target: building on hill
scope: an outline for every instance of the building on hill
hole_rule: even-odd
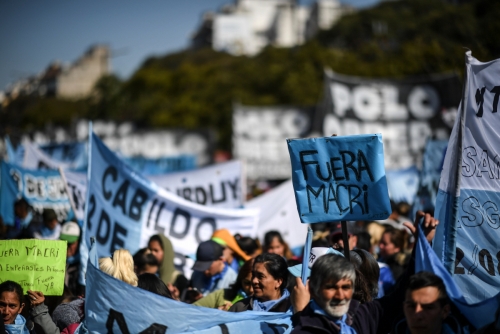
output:
[[[291,47],[302,44],[308,39],[312,37],[320,30],[329,29],[344,13],[354,11],[351,7],[344,6],[337,0],[318,0],[309,7],[299,5],[297,0],[235,0],[235,2],[224,6],[216,13],[208,12],[203,15],[201,24],[192,37],[192,48],[212,47],[214,50],[227,52],[234,55],[254,55],[258,53],[265,47],[269,45],[280,47]]]
[[[54,97],[72,99],[84,98],[90,95],[95,84],[102,76],[110,73],[110,66],[109,62],[110,52],[108,47],[104,45],[96,45],[91,47],[79,58],[73,63],[67,66],[62,65],[60,62],[53,62],[43,71],[37,75],[22,79],[11,84],[8,88],[5,94],[4,105],[21,96],[33,96]]]

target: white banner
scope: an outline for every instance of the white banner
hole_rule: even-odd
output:
[[[248,178],[253,180],[260,179],[287,179],[291,177],[291,169],[286,138],[301,138],[310,134],[312,114],[310,109],[294,107],[287,108],[281,107],[260,107],[236,106],[233,112],[233,154],[236,159],[244,160]]]
[[[244,186],[245,178],[243,172],[243,167],[241,161],[235,160],[195,170],[158,175],[147,176],[147,178],[155,183],[159,186],[166,189],[191,202],[214,207],[225,208],[234,208],[241,207],[244,201],[246,192]]]
[[[251,208],[260,208],[260,213],[258,227],[258,236],[261,241],[266,233],[271,230],[275,230],[280,232],[285,240],[292,249],[303,246],[306,239],[307,231],[307,224],[302,224],[299,217],[297,209],[292,181],[291,179],[269,191],[247,202],[244,207]]]

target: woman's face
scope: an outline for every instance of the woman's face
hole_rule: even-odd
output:
[[[268,249],[268,253],[273,253],[279,255],[283,257],[284,255],[284,251],[285,249],[283,244],[281,243],[280,242],[277,237],[274,237],[270,244],[269,245]]]
[[[161,264],[163,260],[163,257],[164,253],[162,248],[159,242],[155,240],[151,241],[150,240],[148,247],[151,252],[156,258],[159,264],[160,263]]]
[[[382,258],[386,258],[391,256],[399,252],[400,250],[391,240],[391,234],[387,232],[388,233],[384,233],[380,241],[379,245],[380,251],[380,255]]]
[[[264,263],[256,263],[253,268],[252,278],[253,294],[256,298],[262,301],[275,300],[280,298],[281,294],[280,287],[282,283],[282,279],[275,279],[267,270]]]
[[[14,292],[4,291],[0,297],[0,312],[3,318],[5,324],[13,324],[18,314],[21,313],[24,306],[24,304],[21,304],[18,295]]]
[[[241,283],[242,290],[249,296],[253,295],[252,276],[252,272],[249,272],[247,276],[243,278],[242,282]]]

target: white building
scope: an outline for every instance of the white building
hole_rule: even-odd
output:
[[[94,86],[102,76],[110,73],[110,67],[109,62],[110,52],[108,47],[103,45],[97,45],[91,47],[80,57],[74,62],[69,65],[63,65],[57,61],[53,62],[43,71],[37,75],[21,79],[11,84],[5,93],[4,105],[20,96],[54,96],[59,98],[74,99],[83,98],[90,95]]]
[[[218,51],[223,51],[236,55],[255,55],[268,45],[283,47],[290,47],[302,44],[321,30],[329,29],[344,12],[353,10],[340,4],[339,0],[319,0],[309,7],[301,6],[294,0],[235,0],[234,3],[223,6],[218,13],[205,13],[200,26],[193,36],[192,43],[194,48],[209,46]]]

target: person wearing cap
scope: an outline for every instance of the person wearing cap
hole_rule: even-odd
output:
[[[58,239],[62,240],[67,241],[67,254],[66,261],[65,284],[70,290],[74,295],[80,295],[82,291],[82,286],[79,285],[78,281],[80,262],[79,244],[80,234],[80,229],[79,225],[75,222],[70,221],[63,224],[61,228],[61,233]]]
[[[211,239],[219,244],[224,247],[223,254],[224,259],[227,264],[237,272],[240,267],[240,259],[242,263],[243,263],[249,260],[250,258],[239,246],[236,240],[232,234],[226,229],[221,229],[214,232]]]
[[[199,244],[196,255],[196,261],[192,269],[194,271],[191,278],[191,287],[195,288],[205,296],[216,290],[227,288],[237,280],[237,273],[228,265],[224,262],[223,251],[223,247],[213,240],[209,240]]]
[[[53,209],[45,208],[42,215],[43,221],[41,225],[34,229],[33,237],[37,239],[54,240],[58,240],[61,232],[61,225],[59,224],[56,212]]]
[[[395,291],[391,294],[363,304],[353,298],[356,275],[354,266],[343,257],[333,254],[326,254],[318,259],[313,265],[309,281],[305,287],[299,279],[297,288],[293,291],[298,293],[294,301],[294,308],[296,312],[292,318],[294,329],[292,334],[315,333],[387,333],[391,331],[394,321],[403,315],[402,307],[405,296],[405,290],[414,271],[414,262],[404,274]],[[428,214],[418,211],[416,215],[415,226],[423,218],[422,227],[429,243],[433,238],[438,221]],[[416,227],[410,224],[404,224],[416,235]]]
[[[340,222],[336,222],[338,223],[334,223],[330,230],[330,243],[333,247],[338,248],[345,248],[342,235],[342,227]],[[353,250],[357,245],[357,236],[352,233],[352,223],[348,223],[347,225],[348,242],[349,246],[349,250]]]

